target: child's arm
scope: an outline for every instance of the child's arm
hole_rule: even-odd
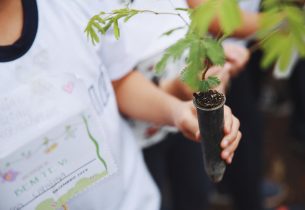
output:
[[[133,71],[121,79],[113,82],[113,85],[115,90],[119,108],[123,114],[131,118],[154,123],[176,126],[183,131],[186,136],[197,141],[199,137],[199,130],[192,106],[190,103],[182,102],[178,99],[162,91],[137,71]]]
[[[183,102],[161,90],[153,84],[137,71],[133,71],[119,80],[112,82],[115,90],[119,108],[122,113],[131,118],[138,119],[155,123],[161,124],[174,125],[188,138],[198,141],[200,137],[198,124],[195,109],[191,102]],[[239,130],[239,120],[233,116],[229,108],[225,106],[225,136],[221,144],[223,149],[222,158],[226,160],[229,164],[231,162],[234,152],[237,147],[241,137]]]

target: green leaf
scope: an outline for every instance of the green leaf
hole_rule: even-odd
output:
[[[285,70],[286,70],[289,65],[290,61],[291,60],[294,48],[293,41],[291,38],[292,37],[287,37],[287,39],[283,40],[283,43],[282,50],[279,57],[278,61],[279,65],[279,69],[283,72]]]
[[[191,9],[188,8],[175,8],[175,10],[180,11],[185,11],[187,12]]]
[[[202,42],[199,38],[198,40],[194,40],[191,44],[191,46],[189,52],[188,61],[191,65],[193,69],[192,70],[193,72],[197,72],[198,73],[202,70],[204,65],[205,55],[206,52]]]
[[[211,89],[218,86],[221,82],[218,78],[214,76],[210,76],[206,81],[207,81],[210,87],[210,89]]]
[[[105,24],[105,20],[98,15],[96,15],[94,19],[98,21],[99,23],[104,24]]]
[[[190,31],[193,32],[198,35],[201,36],[207,32],[208,30],[208,28],[212,20],[215,16],[216,15],[216,11],[217,1],[212,0],[206,1],[208,2],[203,3],[192,11],[190,15],[191,19]]]
[[[113,23],[113,20],[109,20],[107,24],[103,27],[105,32],[106,33],[109,29]]]
[[[97,29],[100,33],[105,34],[106,33],[104,29],[99,23],[95,22],[93,22],[93,25],[96,29],[97,27]]]
[[[191,43],[194,41],[194,37],[192,36],[188,36],[188,37],[178,40],[175,44],[171,45],[165,52],[163,56],[160,61],[156,64],[155,68],[157,72],[157,73],[161,73],[165,68],[167,63],[170,59],[176,60],[180,58],[182,56],[183,52],[189,48]]]
[[[159,74],[165,70],[163,69],[165,69],[168,62],[171,57],[171,55],[169,53],[165,52],[162,57],[160,61],[156,64],[154,68],[155,68],[156,72],[157,73]]]
[[[117,9],[112,11],[112,13],[117,14],[127,14],[131,11],[130,10],[129,8],[120,8],[122,9]]]
[[[305,56],[305,18],[304,13],[301,9],[294,7],[288,6],[284,8],[285,13],[287,16],[289,31],[292,41],[292,45],[295,45],[299,53],[302,57]]]
[[[211,38],[207,38],[204,43],[205,43],[206,50],[208,59],[212,62],[213,65],[224,65],[225,61],[225,56],[223,48],[221,44],[215,40]]]
[[[264,55],[261,62],[261,66],[264,68],[266,68],[270,66],[277,58],[279,54],[279,51],[281,47],[277,43],[280,39],[276,34],[274,35],[263,43],[262,42],[262,47],[264,51]]]
[[[263,8],[266,10],[274,8],[278,6],[279,4],[279,0],[263,0],[262,3]]]
[[[285,35],[280,33],[276,33],[271,36],[271,37],[261,44],[264,51],[264,55],[262,61],[262,67],[265,68],[269,67],[272,64],[280,57],[282,51],[285,50],[286,50],[287,45],[286,44],[287,35]]]
[[[169,30],[163,33],[161,36],[168,36],[172,34],[172,33],[176,31],[185,28],[183,26],[181,27],[177,27]]]
[[[131,18],[138,14],[138,12],[134,10],[129,13],[131,14],[127,14],[129,15],[124,18],[124,22],[126,22]]]
[[[281,26],[277,31],[273,31],[271,37],[265,39],[261,45],[265,52],[264,56],[262,60],[262,66],[265,68],[276,61],[278,61],[279,69],[283,71],[286,70],[290,62],[290,60],[295,49],[297,49],[299,54],[302,56],[305,56],[305,23],[304,14],[302,10],[298,8],[287,4],[288,5],[282,5],[280,13],[274,11],[266,13],[262,19],[264,24],[262,26],[263,29],[275,27],[271,24]],[[264,35],[261,35],[260,38],[264,39]],[[267,34],[265,37],[269,36]]]
[[[218,78],[214,76],[210,76],[209,78],[208,76],[208,79],[201,81],[200,82],[198,91],[205,92],[206,92],[218,86],[221,82]]]
[[[191,44],[187,61],[187,66],[181,75],[181,79],[193,90],[196,91],[200,90],[200,87],[201,81],[199,76],[203,69],[204,65],[205,56],[206,52],[202,40],[198,39],[193,41]]]
[[[242,22],[241,17],[241,13],[238,5],[236,1],[234,0],[221,0],[220,5],[220,7],[218,11],[219,15],[220,23],[223,30],[225,34],[233,34],[231,33],[237,29],[237,28],[241,26]]]
[[[192,64],[189,64],[181,73],[180,77],[182,81],[190,87],[193,91],[197,91],[199,87],[200,81],[198,76],[195,71],[194,73],[193,71],[194,67],[193,69]]]
[[[304,24],[304,11],[299,8],[290,6],[285,6],[284,9],[283,9],[287,17],[288,21],[295,22],[295,23]]]
[[[210,90],[210,86],[208,82],[209,81],[203,80],[205,81],[200,81],[200,82],[199,86],[198,91],[203,92],[208,92]]]
[[[90,38],[93,45],[94,45],[99,42],[99,38],[95,31],[92,27],[93,26],[89,24],[86,28],[85,31],[87,35],[87,37],[88,37]]]
[[[259,21],[260,25],[260,27],[257,33],[259,38],[263,39],[266,35],[267,36],[275,30],[275,28],[281,24],[284,18],[283,15],[282,15],[277,12],[273,11],[270,11],[262,13],[261,17]]]
[[[113,23],[114,35],[116,39],[119,39],[120,35],[120,30],[118,24],[118,20],[116,19],[114,19]]]

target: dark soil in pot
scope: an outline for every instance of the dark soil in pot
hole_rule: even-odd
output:
[[[220,155],[222,151],[220,145],[222,139],[224,135],[224,112],[225,96],[217,91],[212,90],[202,93],[195,93],[193,101],[197,109],[198,118],[200,130],[202,138],[201,144],[202,148],[205,171],[213,182],[218,182],[222,180],[226,167],[226,163],[222,160]]]

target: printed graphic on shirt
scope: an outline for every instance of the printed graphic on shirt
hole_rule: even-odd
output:
[[[109,101],[111,93],[110,94],[110,89],[108,86],[109,84],[105,81],[107,81],[105,73],[105,69],[103,65],[101,65],[100,68],[100,74],[96,85],[93,84],[89,87],[88,92],[91,101],[98,115],[101,115],[103,112]]]
[[[3,145],[10,149],[10,153],[0,157],[0,194],[1,200],[0,209],[7,210],[48,210],[61,208],[72,198],[96,183],[116,172],[116,166],[109,150],[95,110],[91,107],[85,86],[79,81],[72,77],[55,77],[49,76],[48,78],[40,77],[18,90],[9,98],[0,98],[3,106],[9,102],[20,101],[24,96],[31,97],[31,103],[25,105],[21,103],[12,105],[10,111],[13,121],[7,116],[0,113],[0,119],[6,119],[8,124],[6,129],[11,128],[25,135],[6,134],[6,139],[12,139],[20,141],[18,145],[10,145],[4,141]],[[45,128],[40,130],[36,124],[43,124]],[[33,109],[23,109],[25,108],[31,105]],[[27,110],[27,113],[23,115],[23,110]],[[40,133],[38,137],[35,133]]]

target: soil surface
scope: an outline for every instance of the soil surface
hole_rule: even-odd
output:
[[[224,95],[214,90],[210,90],[207,92],[194,93],[193,96],[195,97],[197,104],[204,108],[208,108],[207,109],[216,107],[222,104],[224,100]]]

